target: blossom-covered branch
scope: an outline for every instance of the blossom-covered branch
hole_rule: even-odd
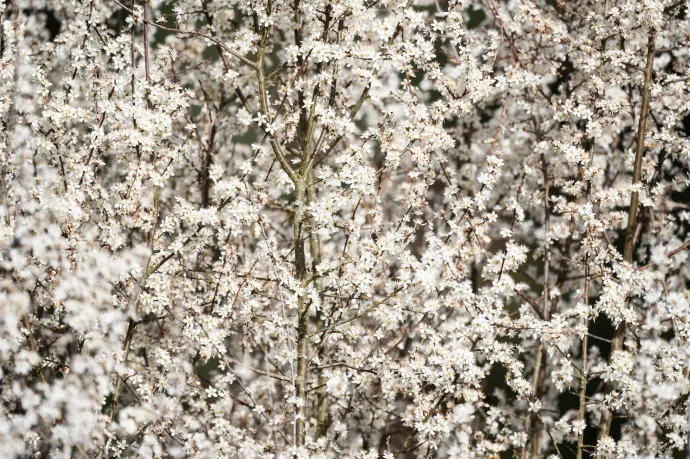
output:
[[[690,243],[690,78],[688,5],[676,1],[424,0],[113,0],[7,0],[0,5],[0,452],[1,458],[72,457],[429,458],[652,458],[689,453]]]

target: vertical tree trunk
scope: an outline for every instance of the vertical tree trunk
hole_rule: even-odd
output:
[[[301,447],[305,442],[307,364],[307,339],[309,315],[309,304],[305,295],[301,295],[298,300],[297,349],[297,373],[295,383],[295,394],[298,399],[298,403],[295,408],[296,414],[296,444]],[[301,177],[296,183],[294,210],[293,236],[295,257],[295,270],[297,279],[302,283],[306,278],[306,265],[303,228],[303,218],[305,199],[305,183]]]

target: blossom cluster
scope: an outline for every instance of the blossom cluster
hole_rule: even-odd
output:
[[[685,1],[417,0],[7,0],[0,8],[0,457],[294,458],[655,458],[690,452],[690,141],[690,8]]]

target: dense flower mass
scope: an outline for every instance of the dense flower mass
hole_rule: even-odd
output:
[[[690,455],[690,110],[690,5],[681,0],[7,0],[0,2],[0,456],[4,458],[482,458],[669,458]]]

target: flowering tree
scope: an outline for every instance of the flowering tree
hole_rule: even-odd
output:
[[[4,0],[0,6],[0,381],[0,454],[3,458],[226,457],[478,458],[667,457],[689,450],[690,234],[690,59],[690,11],[685,1],[377,0]]]

